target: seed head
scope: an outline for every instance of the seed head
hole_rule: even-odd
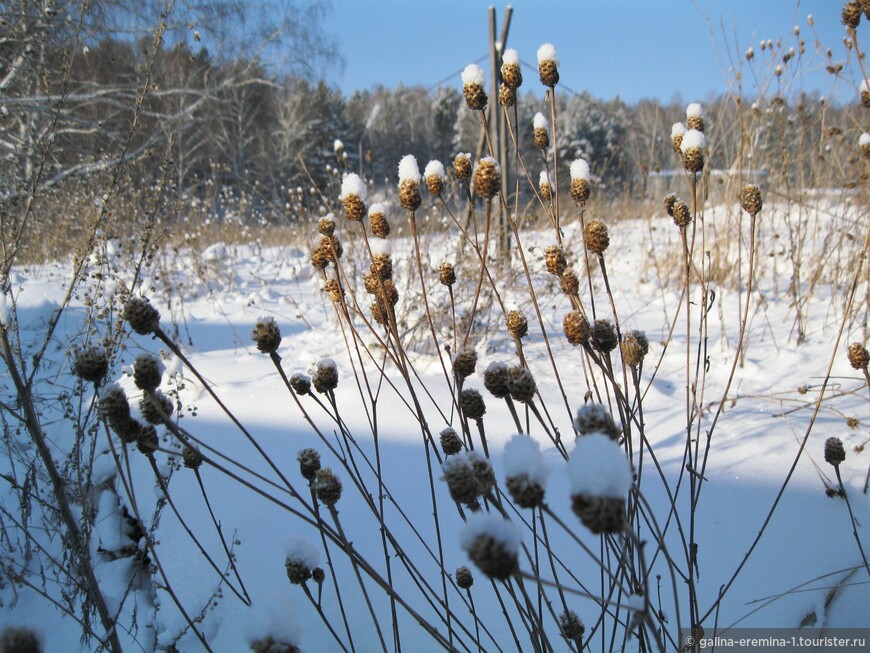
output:
[[[365,216],[367,212],[365,201],[367,197],[367,190],[365,184],[357,173],[348,173],[342,180],[340,199],[342,203],[345,213],[348,219],[354,221],[361,221]]]
[[[509,368],[506,363],[498,361],[494,361],[489,364],[484,372],[483,380],[485,388],[496,398],[505,398],[510,395],[510,391],[508,387],[508,376]]]
[[[543,501],[545,494],[545,490],[541,485],[524,474],[521,474],[507,478],[505,484],[515,504],[522,508],[533,508],[539,506]]]
[[[321,243],[314,247],[311,252],[311,259],[312,266],[317,270],[325,270],[328,266],[332,258],[329,250],[324,248]]]
[[[588,162],[583,159],[576,159],[570,164],[571,187],[572,198],[579,204],[585,203],[588,199],[590,195],[590,168]]]
[[[632,330],[625,333],[620,344],[623,361],[630,367],[636,367],[641,364],[649,349],[649,343],[644,332],[636,330]]]
[[[405,210],[414,211],[421,205],[421,198],[419,185],[421,177],[416,159],[413,155],[405,155],[400,161],[398,169],[399,173],[399,185],[400,203]]]
[[[758,186],[753,184],[748,184],[742,189],[741,200],[741,204],[744,211],[745,211],[754,217],[759,213],[763,205],[760,190]]]
[[[490,462],[475,451],[470,451],[463,454],[459,453],[448,458],[442,465],[443,479],[447,484],[452,500],[470,506],[476,504],[478,498],[489,493],[495,485],[495,477]]]
[[[380,203],[373,203],[369,209],[369,221],[372,235],[378,238],[385,238],[389,235],[391,230],[387,217],[386,207]]]
[[[580,407],[577,411],[574,423],[575,428],[580,436],[596,433],[604,434],[613,440],[618,440],[622,434],[621,430],[614,421],[610,413],[604,405],[599,403],[587,403]]]
[[[252,332],[252,338],[255,342],[258,350],[263,353],[270,354],[276,352],[281,342],[282,338],[277,322],[271,317],[259,317]]]
[[[150,303],[147,298],[139,297],[131,297],[126,304],[124,314],[124,318],[135,332],[140,335],[146,335],[154,332],[159,328],[160,314]]]
[[[685,126],[682,122],[677,122],[672,125],[671,136],[674,153],[681,153],[681,146],[683,137],[687,130]]]
[[[870,83],[866,80],[862,80],[859,88],[859,92],[862,105],[865,108],[870,108]]]
[[[847,27],[852,29],[856,29],[860,23],[861,13],[861,7],[858,1],[854,0],[849,0],[843,7],[841,14],[842,23]]]
[[[521,535],[514,525],[501,517],[491,514],[478,512],[469,516],[466,526],[462,533],[462,544],[472,562],[488,577],[499,580],[506,580],[518,570],[518,553],[521,540]]]
[[[456,276],[454,267],[450,262],[444,261],[439,266],[439,280],[442,285],[451,286],[456,283]]]
[[[424,170],[424,177],[429,191],[433,196],[438,197],[442,194],[447,179],[444,167],[439,161],[433,160],[428,163]]]
[[[474,373],[477,361],[477,354],[475,350],[471,349],[464,349],[454,355],[452,363],[455,376],[460,379],[464,379]]]
[[[473,180],[473,187],[476,194],[488,200],[490,200],[497,195],[501,188],[501,170],[497,161],[491,157],[484,157],[479,162],[474,171]]]
[[[858,0],[865,18],[870,20],[870,0]],[[797,29],[797,26],[794,28]]]
[[[508,378],[507,382],[508,388],[513,399],[522,403],[527,403],[533,400],[536,390],[536,383],[530,370],[522,365],[518,365],[510,368],[508,372]]]
[[[675,193],[670,193],[665,196],[663,203],[666,211],[670,217],[674,217],[674,207],[679,198]]]
[[[339,478],[328,468],[319,468],[315,474],[314,487],[318,500],[327,506],[332,506],[336,504],[341,497],[342,489],[342,484]]]
[[[546,201],[550,201],[552,198],[552,190],[549,175],[546,171],[541,171],[539,178],[539,191],[542,197]]]
[[[501,75],[505,86],[515,91],[519,88],[523,81],[518,52],[513,49],[506,49],[502,57]]]
[[[391,255],[387,253],[376,253],[373,254],[370,266],[370,272],[375,278],[384,281],[392,278],[393,268]]]
[[[617,335],[612,323],[606,319],[597,319],[593,325],[592,334],[592,342],[594,347],[602,352],[610,352],[614,350],[618,343]]]
[[[337,279],[328,279],[325,283],[324,289],[329,295],[331,300],[336,303],[340,303],[344,300],[345,293],[343,288]]]
[[[674,222],[680,229],[684,229],[691,223],[692,217],[688,206],[683,200],[677,200],[673,205],[673,212],[672,214]]]
[[[542,150],[546,150],[549,146],[549,133],[547,120],[543,114],[539,112],[534,116],[533,125],[534,142],[537,147]]]
[[[460,406],[467,419],[480,420],[486,412],[486,408],[484,400],[481,394],[478,390],[471,388],[464,388],[460,394]]]
[[[694,129],[689,129],[683,136],[680,147],[684,167],[686,171],[693,174],[698,172],[704,167],[704,150],[706,147],[706,140],[702,131]]]
[[[847,352],[847,356],[850,364],[855,370],[867,370],[870,362],[870,354],[861,342],[854,342],[849,345]]]
[[[824,458],[826,462],[835,467],[839,466],[845,459],[845,450],[842,441],[836,437],[830,437],[825,441],[824,448]]]
[[[164,417],[168,418],[173,414],[174,408],[172,400],[158,389],[152,393],[144,395],[141,399],[139,405],[141,415],[149,424],[158,425],[163,423]]]
[[[563,319],[563,331],[570,344],[577,346],[586,344],[589,340],[592,334],[592,329],[587,319],[579,310],[568,312]]]
[[[579,642],[582,638],[585,632],[585,628],[577,613],[571,610],[568,610],[560,615],[559,620],[560,630],[563,637],[568,640]]]
[[[463,449],[463,445],[461,440],[453,427],[447,427],[440,432],[440,442],[442,450],[445,455],[454,455],[460,453]]]
[[[317,471],[321,469],[321,462],[319,452],[312,448],[306,448],[298,451],[297,458],[300,468],[301,475],[310,482],[315,479]]]
[[[102,415],[108,422],[112,429],[117,432],[122,425],[131,419],[130,408],[126,394],[121,386],[115,383],[112,383],[105,386],[101,391],[99,397],[99,408]]]
[[[538,69],[540,80],[543,85],[550,88],[555,87],[559,80],[558,63],[555,46],[548,43],[541,46],[537,51]]]
[[[97,384],[105,378],[109,368],[109,362],[107,353],[105,349],[101,347],[88,347],[77,352],[72,370],[74,374],[84,380]]]
[[[472,174],[472,170],[471,155],[467,153],[460,153],[455,156],[453,163],[453,169],[458,178],[462,180],[466,180],[470,178]]]
[[[183,463],[186,468],[193,469],[198,469],[203,462],[203,456],[197,449],[190,447],[185,447],[182,454]]]
[[[40,638],[37,633],[26,627],[8,626],[3,629],[2,637],[0,637],[0,650],[4,653],[42,653],[43,649],[43,645]]]
[[[312,384],[317,392],[322,394],[335,389],[337,387],[339,379],[337,366],[331,358],[325,358],[318,361],[312,380]]]
[[[511,88],[505,84],[500,84],[498,94],[498,99],[500,106],[507,107],[515,106],[517,99],[516,90]]]
[[[147,353],[138,355],[135,360],[133,368],[133,377],[137,388],[147,392],[158,388],[162,379],[162,373],[166,370],[163,362],[156,356]]]
[[[510,310],[506,317],[506,322],[508,331],[515,340],[519,340],[527,335],[528,331],[528,322],[525,316],[518,310]]]
[[[296,372],[290,377],[289,382],[290,386],[296,394],[301,396],[309,394],[312,385],[311,378],[307,375],[300,372]]]
[[[596,254],[603,254],[609,245],[609,236],[607,228],[605,224],[598,220],[590,220],[585,223],[584,232],[584,237],[587,250]]]
[[[335,232],[335,222],[333,213],[329,213],[329,214],[319,219],[318,224],[318,230],[320,234],[330,236]]]
[[[459,588],[467,590],[472,587],[474,581],[472,573],[467,566],[461,566],[456,569],[454,577]]]
[[[556,276],[561,276],[567,267],[567,261],[562,247],[557,245],[553,245],[545,248],[545,262],[547,271]]]
[[[700,103],[692,103],[688,105],[686,112],[687,118],[687,126],[689,130],[696,130],[700,132],[704,132],[704,124],[703,109]]]
[[[622,530],[625,520],[625,502],[623,498],[590,496],[582,494],[574,494],[572,498],[572,509],[582,522],[593,534],[612,533],[617,533]]]
[[[138,450],[145,455],[149,455],[156,451],[159,445],[159,440],[156,429],[153,425],[147,425],[140,427],[138,432],[138,436],[135,440]]]
[[[463,71],[461,76],[463,84],[463,94],[469,108],[473,111],[481,111],[486,108],[487,98],[484,88],[485,82],[485,76],[481,67],[476,64],[469,64]]]
[[[579,295],[579,279],[575,271],[571,268],[566,268],[563,272],[560,278],[560,287],[563,292],[568,295],[573,296]]]

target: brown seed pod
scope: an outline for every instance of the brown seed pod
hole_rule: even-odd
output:
[[[510,391],[508,387],[508,374],[509,368],[506,363],[494,361],[489,364],[484,372],[483,379],[485,388],[496,398],[505,398],[510,395]]]
[[[525,316],[518,310],[510,310],[506,317],[507,330],[516,341],[526,336],[528,332],[528,322]]]
[[[427,175],[425,179],[429,193],[438,198],[442,193],[444,189],[444,183],[442,178],[437,175]]]
[[[683,164],[686,171],[692,174],[696,173],[702,170],[704,165],[704,158],[703,149],[696,147],[687,147],[683,152]]]
[[[592,329],[592,343],[595,348],[602,352],[610,352],[614,350],[618,343],[617,335],[612,323],[606,319],[596,319]]]
[[[510,107],[515,105],[517,100],[516,91],[505,84],[501,84],[499,87],[498,98],[499,104],[504,107]]]
[[[625,521],[625,499],[614,497],[600,497],[581,494],[572,495],[572,509],[582,522],[593,534],[612,533],[619,533],[623,528]]]
[[[747,184],[743,189],[741,195],[741,204],[743,209],[748,213],[754,217],[759,213],[763,205],[760,190],[758,186],[753,184]]]
[[[203,456],[197,449],[190,447],[185,447],[182,453],[183,464],[186,468],[193,469],[197,469],[203,464]]]
[[[585,203],[588,199],[590,195],[590,187],[587,179],[579,178],[575,178],[571,180],[571,190],[572,198],[579,204]]]
[[[477,358],[477,354],[475,350],[466,348],[460,351],[453,358],[453,369],[454,373],[457,378],[464,379],[473,374],[476,368]]]
[[[451,263],[444,261],[439,266],[439,280],[442,285],[451,286],[456,283],[456,276],[454,267]]]
[[[140,335],[145,335],[153,333],[159,328],[160,314],[150,303],[147,298],[137,297],[132,297],[128,301],[125,307],[124,318],[135,332]]]
[[[100,393],[99,400],[99,409],[102,416],[106,419],[113,430],[118,431],[125,423],[131,419],[130,407],[126,394],[120,385],[112,383],[104,387]]]
[[[545,494],[545,489],[536,481],[530,479],[526,473],[506,478],[506,486],[515,504],[522,508],[534,508],[542,504]]]
[[[501,74],[504,85],[513,90],[514,91],[519,88],[523,80],[521,69],[519,63],[503,63],[501,69]]]
[[[442,450],[445,455],[454,455],[460,453],[463,449],[463,443],[453,427],[447,427],[440,432],[440,443]]]
[[[549,136],[547,128],[535,127],[534,130],[534,142],[537,147],[542,150],[546,150],[549,146]]]
[[[320,468],[315,472],[314,487],[317,499],[327,506],[332,506],[336,504],[341,497],[342,489],[342,484],[339,478],[332,472],[330,468]]]
[[[517,554],[506,546],[503,541],[487,533],[480,533],[470,544],[467,550],[469,558],[486,576],[499,580],[505,580],[512,576],[518,569]]]
[[[316,477],[316,473],[321,467],[321,462],[319,452],[312,448],[306,448],[298,451],[297,458],[300,468],[301,475],[308,481],[313,481]]]
[[[624,333],[620,345],[623,361],[630,367],[636,367],[641,364],[649,349],[649,343],[644,332],[635,330]]]
[[[574,421],[574,426],[580,436],[596,433],[603,434],[615,441],[621,437],[622,433],[621,429],[617,426],[612,416],[608,410],[603,404],[597,403],[587,403],[580,407],[577,411]]]
[[[287,557],[285,561],[285,567],[288,579],[293,584],[302,585],[312,577],[311,569],[306,565],[300,561]]]
[[[552,88],[558,84],[560,78],[556,61],[551,60],[539,61],[538,68],[540,81],[545,86]]]
[[[290,386],[297,395],[306,395],[310,392],[311,386],[311,378],[307,375],[300,372],[295,372],[289,379]]]
[[[670,193],[665,196],[663,203],[664,203],[664,207],[667,213],[670,217],[674,217],[674,207],[676,203],[679,199],[675,193]]]
[[[607,228],[605,224],[598,220],[590,220],[585,223],[584,232],[584,237],[587,250],[596,254],[601,254],[606,250],[609,245],[609,236]]]
[[[567,267],[567,261],[562,247],[557,245],[553,245],[545,248],[545,262],[547,271],[551,274],[560,277]]]
[[[673,206],[673,219],[675,224],[681,229],[685,229],[691,222],[692,218],[688,205],[682,200],[677,200]]]
[[[473,178],[473,187],[476,194],[488,200],[490,200],[498,194],[501,188],[501,171],[498,163],[493,157],[484,157],[479,162],[474,171]]]
[[[836,437],[829,437],[824,444],[824,458],[826,462],[835,467],[844,462],[846,456],[844,447],[842,441]]]
[[[334,302],[339,303],[343,301],[345,293],[343,288],[337,279],[328,279],[325,284],[324,289],[329,295],[331,300]]]
[[[144,395],[141,399],[139,405],[141,415],[146,422],[153,425],[158,425],[163,423],[164,419],[169,417],[173,414],[174,408],[172,400],[158,389],[152,393]]]
[[[699,115],[693,115],[687,117],[686,125],[688,129],[694,129],[703,132],[704,130],[704,121],[703,116]]]
[[[393,268],[392,259],[390,254],[379,253],[373,255],[370,267],[371,273],[379,279],[383,281],[391,278],[393,273]]]
[[[870,362],[870,354],[864,345],[858,342],[854,342],[849,345],[847,352],[847,356],[850,364],[855,370],[867,370]]]
[[[474,83],[463,84],[463,94],[468,107],[473,111],[481,111],[485,109],[487,104],[488,99],[484,89],[481,85]]]
[[[364,201],[357,195],[353,194],[349,194],[342,198],[342,203],[345,214],[348,219],[352,221],[361,221],[365,216],[367,212],[367,208]]]
[[[326,359],[321,359],[317,364],[312,380],[312,384],[318,393],[325,393],[336,388],[339,380],[338,369],[334,361],[328,358]]]
[[[589,341],[592,333],[592,329],[586,317],[580,311],[576,310],[568,313],[563,319],[563,331],[569,343],[575,346],[583,345]]]
[[[88,347],[77,352],[72,369],[73,373],[85,381],[99,384],[108,373],[109,363],[107,352],[103,347]]]
[[[140,389],[144,391],[152,391],[158,388],[161,382],[163,373],[165,366],[159,358],[150,354],[141,354],[135,359],[133,367],[133,376],[135,385]]]
[[[462,180],[466,180],[470,178],[472,174],[472,165],[470,155],[462,153],[455,155],[453,163],[453,169],[458,178]]]
[[[585,627],[579,617],[574,611],[569,610],[560,614],[559,623],[561,633],[564,638],[571,641],[581,641],[585,631]]]
[[[369,217],[369,221],[372,235],[378,238],[385,238],[389,235],[391,230],[389,222],[386,217],[386,214],[382,211],[372,211],[370,208]]]
[[[530,370],[522,365],[518,365],[510,368],[508,372],[508,378],[507,385],[513,399],[522,403],[527,403],[533,400],[536,392],[536,383]]]
[[[331,260],[331,256],[329,250],[322,247],[322,243],[314,247],[311,252],[311,263],[314,268],[321,271],[327,268]]]
[[[861,5],[855,0],[851,0],[846,2],[842,9],[841,16],[842,23],[849,28],[856,29],[860,23],[861,15]]]
[[[419,207],[422,201],[419,184],[419,182],[411,179],[405,179],[401,181],[399,188],[400,200],[401,206],[407,210],[414,211]]]
[[[257,348],[260,352],[270,354],[277,351],[280,345],[282,338],[279,327],[274,319],[270,317],[265,317],[259,319],[256,323],[251,335],[256,344]]]
[[[486,412],[486,406],[483,398],[481,394],[478,390],[471,388],[464,388],[460,394],[460,406],[466,418],[469,419],[478,420],[482,418]]]
[[[330,236],[334,233],[336,224],[331,213],[328,216],[321,217],[318,223],[318,229],[319,233],[323,235]]]
[[[570,296],[575,296],[579,295],[579,279],[575,271],[571,268],[567,268],[562,274],[560,278],[560,289],[566,294]]]
[[[459,588],[467,590],[473,585],[474,581],[472,573],[467,566],[462,566],[457,568],[454,575],[456,583]]]
[[[156,451],[159,445],[159,440],[156,429],[153,425],[147,425],[138,429],[137,437],[134,440],[139,451],[144,454],[147,455],[151,454]]]

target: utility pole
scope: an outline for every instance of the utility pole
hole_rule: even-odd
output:
[[[491,86],[488,107],[488,120],[494,153],[502,168],[502,196],[507,197],[509,170],[507,154],[508,126],[498,99],[501,76],[502,57],[506,46],[513,9],[509,4],[506,8],[500,35],[496,31],[496,11],[494,6],[489,6],[489,50]],[[508,217],[499,202],[495,209],[493,216],[499,226],[499,252],[506,256],[509,250],[509,241],[510,231],[507,223]]]

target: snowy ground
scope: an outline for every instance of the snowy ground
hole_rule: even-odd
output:
[[[841,469],[865,550],[870,550],[870,502],[862,490],[870,459],[851,450],[869,437],[867,387],[845,359],[845,343],[862,335],[849,331],[834,352],[842,299],[831,299],[827,285],[816,289],[806,307],[806,342],[795,345],[791,299],[767,274],[753,302],[749,348],[715,433],[697,520],[700,605],[704,611],[739,564],[764,521],[800,449],[831,354],[835,354],[829,393],[767,531],[717,613],[720,626],[794,627],[810,622],[819,627],[870,625],[870,589],[844,501],[825,495],[825,483],[835,483],[834,471],[822,458],[823,442],[833,435],[842,438],[848,455]],[[198,260],[180,258],[170,277],[148,280],[167,332],[174,317],[183,349],[286,477],[307,494],[295,457],[299,449],[315,446],[341,477],[344,472],[312,431],[269,360],[254,347],[249,335],[258,316],[274,316],[284,336],[279,352],[286,372],[309,372],[320,358],[332,357],[339,367],[338,407],[361,450],[374,459],[374,448],[345,344],[334,313],[303,250],[225,246]],[[201,628],[214,651],[244,651],[250,638],[274,631],[289,633],[304,651],[339,651],[301,589],[288,583],[283,562],[288,540],[302,540],[318,547],[321,565],[326,563],[317,531],[205,464],[199,475],[226,536],[235,538],[239,572],[254,604],[249,609],[227,590],[214,602],[218,580],[169,508],[164,507],[156,533],[161,561],[175,592],[193,616],[203,611]],[[117,497],[126,501],[104,433],[99,439],[94,465],[99,511],[92,546],[107,601],[128,626],[135,611],[137,630],[122,635],[126,650],[151,650],[171,643],[186,626],[155,575],[138,581],[138,589],[128,593],[133,557],[108,558],[96,549],[119,551],[127,536]],[[436,587],[437,565],[425,546],[436,547],[426,461],[419,425],[395,392],[386,386],[377,401],[383,480],[391,496],[419,530],[416,536],[389,502],[386,514],[406,550]],[[625,222],[610,234],[616,253],[608,252],[609,271],[624,328],[645,329],[652,345],[650,358],[658,360],[680,292],[660,287],[649,259],[646,222]],[[667,477],[679,476],[685,441],[685,331],[680,323],[653,380],[651,363],[644,367],[644,413],[651,442]],[[275,474],[175,357],[168,355],[164,392],[179,382],[184,428],[236,461],[274,479]],[[13,289],[25,347],[40,337],[68,282],[69,264],[17,269]],[[30,625],[42,635],[47,651],[75,651],[81,628],[30,590],[4,584],[0,624]],[[730,367],[738,328],[736,292],[720,288],[709,326],[710,369],[705,398],[715,408]],[[493,360],[512,362],[515,355],[503,333],[478,340],[478,371],[467,383],[483,391],[488,408],[484,421],[499,484],[504,480],[500,450],[516,429],[504,405],[485,393],[479,373]],[[180,465],[172,473],[169,491],[185,520],[216,560],[225,560],[194,474]],[[550,292],[541,306],[553,326],[550,333],[571,412],[581,405],[586,388],[579,352],[566,343],[558,327],[567,308],[558,292]],[[50,363],[40,381],[70,392],[77,385],[68,375],[70,345],[82,341],[87,311],[79,301],[66,311],[49,352]],[[348,482],[338,510],[348,537],[379,570],[384,567],[378,524]],[[594,551],[599,541],[571,514],[566,466],[534,423],[531,430],[552,469],[546,500]],[[571,434],[570,417],[558,393],[539,331],[532,322],[525,352],[551,414],[563,434]],[[451,418],[450,401],[440,364],[429,352],[413,358],[421,378],[414,384],[433,393],[423,404],[433,432],[438,433]],[[376,634],[351,569],[331,547],[359,651],[379,650]],[[462,523],[436,468],[435,482],[447,571],[469,562],[458,541]],[[472,593],[480,619],[505,651],[514,647],[490,587],[478,572]],[[148,461],[130,449],[131,474],[141,514],[147,519],[161,494]],[[126,372],[137,354],[165,349],[151,337],[133,336],[112,374],[136,405],[140,394]],[[564,536],[554,543],[577,577],[597,588],[598,568]],[[406,651],[438,650],[429,636],[400,611],[401,644]],[[45,428],[60,453],[69,451],[71,435],[58,407],[45,405]],[[394,558],[394,586],[436,625],[438,614],[415,596],[413,584]],[[648,460],[643,492],[661,516],[666,514],[664,493]],[[406,240],[393,243],[397,279],[413,274]],[[368,584],[390,645],[389,605],[372,583]],[[301,400],[334,443],[335,427],[309,397]],[[591,601],[576,597],[571,606],[588,625],[600,614]],[[324,608],[343,633],[329,577],[323,585]],[[673,615],[669,576],[660,565],[662,608]],[[452,247],[441,237],[428,251],[432,270]],[[450,603],[472,631],[475,625],[457,592]],[[165,287],[184,288],[183,304],[167,305]],[[447,298],[432,272],[432,303],[444,307]],[[203,650],[189,632],[176,643],[179,651]],[[552,244],[548,236],[530,232],[525,246]],[[668,218],[662,218],[660,238],[672,240]],[[6,509],[18,508],[10,491],[4,489]],[[535,260],[536,283],[549,283]],[[45,550],[58,553],[60,543],[46,539]],[[846,427],[847,416],[859,419],[858,429]],[[169,473],[165,455],[157,454],[163,473]],[[485,635],[486,650],[499,650]],[[377,490],[372,473],[362,473]],[[86,387],[83,406],[93,398]]]

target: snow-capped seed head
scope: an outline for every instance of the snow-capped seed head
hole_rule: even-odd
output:
[[[588,162],[584,159],[576,159],[570,164],[571,187],[572,198],[579,204],[583,204],[588,200],[590,193],[590,168]]]
[[[75,358],[72,369],[74,374],[84,380],[97,384],[104,379],[108,372],[109,366],[108,354],[103,347],[88,347],[77,352]]]
[[[137,297],[131,297],[126,305],[124,312],[124,319],[129,323],[131,328],[139,335],[145,335],[156,332],[159,327],[160,313],[150,303],[147,298]]]
[[[684,167],[688,173],[697,173],[703,168],[704,162],[704,151],[706,148],[706,140],[703,132],[696,129],[690,129],[683,135],[680,147],[682,155]]]
[[[297,458],[303,478],[309,481],[313,481],[316,477],[316,473],[321,467],[321,461],[319,452],[312,448],[306,448],[298,451]]]
[[[297,372],[290,376],[289,382],[291,387],[296,394],[301,396],[309,394],[311,387],[311,378],[307,375],[301,372]]]
[[[682,122],[677,122],[672,125],[671,136],[674,151],[678,153],[681,151],[681,147],[682,139],[687,130],[685,126]]]
[[[694,103],[690,103],[687,107],[686,113],[687,119],[687,126],[689,130],[695,129],[695,130],[703,132],[704,130],[704,118],[702,105],[696,102]]]
[[[174,411],[174,406],[171,399],[158,389],[149,395],[147,394],[142,396],[139,405],[140,412],[144,420],[150,424],[159,425],[172,415]]]
[[[469,108],[474,111],[481,111],[486,107],[487,101],[487,97],[484,89],[485,85],[485,75],[483,70],[478,64],[469,64],[462,72],[461,77],[463,84],[463,94]]]
[[[544,463],[538,443],[526,434],[515,434],[506,445],[503,454],[506,482],[506,486],[514,501],[519,506],[525,508],[532,508],[540,505],[543,500],[550,471],[549,467]]]
[[[522,403],[527,403],[533,400],[537,389],[535,380],[530,370],[526,366],[518,365],[510,368],[508,372],[508,388],[513,399]]]
[[[549,43],[545,43],[538,48],[537,52],[538,70],[541,83],[545,86],[552,88],[559,82],[558,62],[555,45]]]
[[[452,358],[452,365],[455,376],[460,379],[464,379],[473,374],[476,368],[477,358],[477,354],[475,350],[470,348],[466,348],[456,353]]]
[[[591,338],[592,329],[586,317],[577,309],[566,314],[563,320],[563,331],[569,343],[574,346],[578,346],[586,344]]]
[[[450,262],[444,261],[439,266],[439,281],[442,285],[451,286],[456,283],[456,275],[454,267]]]
[[[117,432],[118,427],[131,418],[129,403],[126,394],[120,385],[116,383],[109,383],[103,387],[99,394],[99,406],[100,412],[107,420],[112,428]]]
[[[461,544],[468,554],[472,562],[488,577],[500,580],[506,580],[518,570],[518,554],[522,538],[519,530],[511,522],[493,514],[481,512],[469,514],[467,522],[461,534]]]
[[[630,464],[623,451],[617,443],[604,434],[591,434],[578,439],[577,444],[568,461],[568,471],[571,487],[572,509],[586,527],[596,534],[619,532],[623,527],[625,520],[625,496],[632,486],[632,473]]]
[[[580,158],[572,161],[570,165],[570,176],[572,180],[579,179],[589,180],[591,173],[589,163],[584,159]]]
[[[202,465],[204,458],[198,449],[191,447],[185,447],[182,453],[182,461],[185,468],[192,469],[198,469]]]
[[[591,338],[593,346],[599,351],[604,353],[608,353],[614,350],[618,343],[616,331],[612,323],[607,319],[596,319],[593,325]]]
[[[757,216],[763,206],[761,194],[759,187],[754,184],[746,184],[741,193],[741,205],[744,211],[753,216]]]
[[[371,241],[370,244],[371,251],[373,256],[391,256],[392,252],[392,245],[390,241],[385,239],[377,239]]]
[[[281,343],[282,337],[278,326],[274,318],[267,316],[258,318],[251,335],[256,344],[258,350],[263,353],[270,354],[276,352]]]
[[[162,379],[162,375],[165,370],[165,366],[159,357],[153,355],[148,353],[142,353],[135,359],[133,367],[133,376],[136,387],[144,391],[152,391],[158,388]]]
[[[522,84],[522,75],[519,56],[516,50],[512,49],[506,49],[502,56],[501,76],[505,86],[515,92],[518,87]]]
[[[870,354],[866,348],[862,343],[856,341],[850,344],[847,351],[847,355],[849,362],[853,369],[860,370],[867,370],[870,362]]]
[[[349,173],[342,179],[341,192],[339,198],[342,202],[345,213],[348,218],[353,221],[361,221],[366,214],[366,209],[365,202],[367,195],[366,185],[357,173]]]
[[[535,116],[533,120],[533,132],[535,145],[540,149],[545,150],[549,145],[549,134],[548,123],[543,114],[539,112]]]
[[[528,331],[528,321],[521,311],[517,310],[510,310],[506,317],[506,323],[509,334],[516,340],[519,340],[527,335]]]
[[[328,236],[334,235],[335,227],[335,223],[334,214],[330,213],[325,216],[321,217],[318,222],[318,230],[320,234]]]
[[[844,447],[842,441],[836,437],[829,437],[824,444],[824,458],[827,463],[833,466],[838,466],[844,461],[846,456]]]
[[[587,403],[580,407],[577,411],[574,421],[575,428],[580,436],[590,435],[594,433],[603,434],[615,441],[622,435],[620,428],[616,424],[607,408],[602,403]]]
[[[292,584],[303,584],[312,577],[312,571],[317,567],[320,557],[318,549],[308,542],[292,538],[285,543],[285,566],[288,578]]]
[[[344,150],[344,145],[342,141],[338,139],[335,139],[333,145],[334,152],[338,155],[340,155]]]
[[[576,612],[569,610],[562,613],[559,617],[559,624],[561,633],[564,638],[568,640],[578,642],[582,641],[583,636],[585,632],[585,627]]]
[[[322,394],[328,391],[333,390],[337,387],[339,378],[337,365],[333,359],[329,358],[324,358],[319,360],[316,366],[315,372],[312,378],[312,383],[316,391]]]
[[[387,216],[387,209],[385,205],[381,203],[374,203],[369,208],[369,222],[372,235],[381,239],[386,238],[389,234],[391,229]]]
[[[609,245],[609,234],[606,225],[600,220],[593,219],[586,222],[584,226],[584,239],[587,250],[595,254],[603,254]]]
[[[865,79],[863,79],[860,84],[859,91],[862,104],[863,108],[870,108],[870,83]]]
[[[474,582],[472,573],[468,567],[465,566],[461,566],[456,569],[454,576],[457,586],[461,589],[467,590],[471,588]]]
[[[637,330],[632,330],[624,333],[620,344],[620,348],[623,360],[629,367],[637,368],[642,362],[649,350],[649,342],[644,332]]]
[[[542,197],[545,201],[549,201],[552,197],[552,190],[550,182],[550,178],[547,171],[541,171],[539,178],[539,191]]]
[[[473,187],[476,194],[488,200],[492,200],[499,192],[501,188],[501,169],[497,160],[492,157],[487,156],[480,160],[474,171],[473,182]]]
[[[485,388],[496,398],[505,398],[509,396],[510,392],[507,383],[509,366],[505,363],[500,361],[494,361],[489,364],[484,372],[483,379]]]
[[[472,175],[472,165],[470,153],[459,153],[454,157],[453,166],[454,171],[458,178],[462,180],[467,180]]]
[[[327,506],[333,506],[337,503],[341,496],[342,490],[342,484],[339,478],[332,472],[330,468],[321,468],[316,471],[314,482],[314,486],[317,498]]]
[[[746,49],[745,53],[745,57],[747,61],[753,60],[754,56],[754,50],[751,46]]]
[[[870,159],[870,134],[865,132],[860,135],[859,140],[859,148],[862,155],[865,159]]]
[[[452,427],[447,427],[439,433],[440,443],[443,453],[448,456],[454,455],[460,453],[463,449],[462,441],[456,432]]]
[[[475,505],[480,497],[487,495],[495,486],[496,481],[490,462],[475,451],[471,451],[464,453],[458,453],[450,457],[442,464],[443,480],[447,483],[451,498],[456,502],[471,506]]]
[[[432,160],[425,167],[423,175],[430,193],[434,196],[439,197],[443,191],[447,178],[445,170],[443,165],[440,161]]]
[[[400,161],[398,168],[400,203],[405,210],[414,211],[421,205],[421,198],[419,184],[421,177],[417,161],[413,155],[405,155]]]

